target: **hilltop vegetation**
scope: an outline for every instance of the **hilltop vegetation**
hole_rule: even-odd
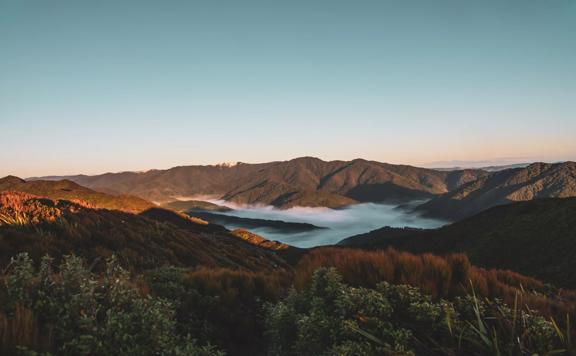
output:
[[[473,263],[480,266],[509,269],[566,287],[576,288],[576,259],[574,258],[576,250],[576,198],[556,199],[539,199],[495,207],[465,220],[433,230],[401,229],[385,228],[344,240],[339,244],[350,246],[369,248],[385,248],[391,246],[399,249],[417,253],[428,252],[439,254],[461,252],[466,253]]]
[[[285,250],[293,247],[290,246],[281,242],[268,240],[256,234],[244,229],[236,229],[232,231],[232,234],[253,245],[261,246],[261,247],[272,250]]]
[[[0,192],[0,266],[6,266],[10,258],[20,252],[27,252],[36,260],[47,253],[56,258],[73,253],[99,265],[114,253],[127,266],[139,270],[161,266],[167,264],[178,266],[197,266],[226,267],[243,269],[270,270],[286,267],[282,259],[267,250],[255,247],[228,233],[225,229],[199,223],[170,211],[165,214],[146,217],[118,211],[102,209],[94,209],[64,200],[55,201],[22,193]],[[163,220],[167,214],[172,220]]]
[[[141,198],[125,194],[117,195],[108,194],[96,191],[79,185],[69,180],[49,181],[38,180],[34,181],[26,181],[14,176],[9,176],[0,179],[0,191],[17,191],[24,192],[56,200],[60,199],[72,201],[79,201],[92,207],[119,210],[129,212],[140,212],[150,208],[154,207],[154,204]]]

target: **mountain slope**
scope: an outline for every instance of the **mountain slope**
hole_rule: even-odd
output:
[[[288,161],[257,164],[239,164],[232,166],[192,166],[176,167],[166,170],[154,170],[142,173],[129,172],[119,173],[111,173],[95,176],[71,176],[67,178],[87,187],[132,194],[154,201],[165,202],[180,198],[206,195],[243,204],[263,204],[288,207],[297,205],[339,207],[356,202],[396,200],[403,201],[446,193],[487,174],[480,170],[470,170],[443,172],[410,166],[396,165],[358,159],[351,161],[333,161],[327,162],[313,157],[304,157]]]
[[[521,202],[495,207],[469,218],[435,230],[401,229],[385,228],[349,238],[340,242],[341,245],[369,248],[379,248],[392,247],[417,253],[426,252],[443,253],[465,252],[473,263],[484,267],[509,269],[566,287],[576,287],[576,228],[576,198],[550,198]]]
[[[209,211],[218,212],[228,212],[234,210],[227,207],[204,201],[196,200],[176,200],[168,203],[162,204],[162,208],[170,209],[175,211],[184,212],[191,210]]]
[[[120,210],[128,212],[139,212],[153,207],[155,205],[150,202],[138,197],[127,195],[113,195],[95,191],[77,184],[69,180],[47,181],[42,180],[30,181],[26,181],[14,176],[8,176],[0,179],[0,191],[19,191],[53,199],[62,199],[74,201],[82,201],[96,208],[100,208]]]
[[[10,258],[20,252],[27,252],[36,259],[48,254],[56,258],[69,254],[76,254],[99,266],[112,254],[116,254],[125,266],[136,270],[140,270],[167,265],[190,267],[196,266],[219,267],[259,271],[268,271],[287,267],[286,263],[272,252],[240,240],[221,227],[199,223],[168,210],[156,209],[142,213],[146,216],[127,213],[115,210],[93,209],[70,201],[41,198],[23,192],[0,192],[0,266],[7,266]]]
[[[525,201],[539,198],[568,197],[576,197],[576,162],[565,162],[555,164],[535,163],[523,168],[505,170],[481,177],[477,180],[464,185],[453,191],[433,199],[417,208],[417,210],[429,216],[452,220],[457,220],[468,217],[494,206],[506,204],[518,201]]]
[[[281,220],[276,220],[252,218],[240,217],[232,215],[221,214],[209,212],[197,211],[190,211],[188,213],[190,217],[207,221],[213,224],[224,225],[230,227],[238,227],[251,229],[254,228],[266,228],[268,229],[286,233],[298,233],[316,230],[325,229],[325,227],[317,226],[309,223],[297,222],[289,222]]]

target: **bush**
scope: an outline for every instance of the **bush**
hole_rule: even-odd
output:
[[[465,254],[453,254],[442,257],[430,254],[417,255],[406,252],[400,252],[391,248],[377,251],[368,251],[346,248],[334,248],[326,247],[314,249],[302,258],[296,267],[295,284],[298,289],[307,284],[316,269],[323,267],[334,267],[347,283],[352,286],[373,288],[383,281],[393,284],[405,284],[419,287],[424,292],[437,299],[441,298],[450,299],[472,293],[471,281],[476,295],[492,299],[499,298],[509,305],[514,305],[516,293],[522,293],[524,304],[548,317],[565,317],[566,313],[576,317],[576,293],[572,291],[555,291],[540,281],[511,271],[501,270],[487,270],[472,266]]]
[[[146,278],[151,294],[171,301],[176,308],[179,329],[181,333],[196,335],[201,338],[209,340],[227,351],[227,353],[240,355],[260,353],[264,351],[262,339],[264,315],[263,311],[265,302],[277,302],[288,288],[292,280],[283,273],[270,274],[224,269],[210,269],[202,268],[191,270],[169,267],[165,267],[148,272]]]
[[[474,294],[456,298],[455,302],[433,299],[414,287],[381,283],[374,289],[352,287],[344,283],[335,269],[320,268],[313,275],[310,281],[302,291],[293,290],[285,300],[268,306],[266,323],[269,342],[269,353],[273,355],[396,355],[432,354],[447,355],[520,355],[531,354],[568,353],[569,343],[553,322],[547,320],[531,311],[520,308],[520,302],[510,308],[498,300],[480,300]]]
[[[189,336],[176,333],[176,320],[173,306],[169,301],[151,296],[142,296],[125,270],[121,268],[114,257],[108,260],[105,274],[99,277],[91,273],[80,258],[67,255],[59,267],[59,273],[53,272],[51,258],[43,258],[38,272],[33,268],[32,261],[23,253],[12,260],[8,274],[4,278],[6,301],[0,320],[0,333],[3,353],[12,353],[24,350],[70,355],[153,355],[157,354],[178,355],[213,355],[218,354],[211,346],[199,347]],[[42,339],[39,334],[46,335]]]

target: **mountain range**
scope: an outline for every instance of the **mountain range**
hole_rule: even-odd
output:
[[[435,198],[420,206],[416,210],[430,216],[454,221],[469,217],[494,206],[506,204],[513,202],[544,198],[563,198],[576,196],[576,162],[564,162],[555,164],[541,163],[535,163],[523,168],[508,169],[481,176],[476,180],[463,185],[452,191]]]
[[[186,198],[204,196],[225,200],[241,204],[262,204],[285,208],[296,206],[321,206],[334,208],[360,202],[404,201],[431,197],[452,191],[467,183],[488,175],[486,171],[470,169],[446,172],[403,165],[395,165],[359,159],[351,161],[333,161],[327,162],[313,157],[301,157],[293,160],[258,164],[245,164],[206,166],[182,166],[164,170],[154,170],[143,172],[110,173],[93,176],[82,175],[62,177],[46,177],[41,179],[67,179],[89,188],[106,192],[129,194],[160,203]]]

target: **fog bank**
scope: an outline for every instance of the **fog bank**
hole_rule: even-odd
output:
[[[262,207],[240,206],[221,201],[211,201],[217,204],[228,206],[237,210],[221,214],[250,218],[280,220],[292,222],[308,223],[327,228],[303,233],[283,233],[266,228],[254,228],[250,230],[266,238],[283,242],[298,247],[310,247],[335,244],[345,238],[386,226],[399,227],[435,228],[444,225],[446,221],[422,217],[394,205],[367,203],[354,205],[343,209],[313,208],[299,207],[283,210],[268,206]],[[237,228],[242,226],[227,225],[227,228]]]

